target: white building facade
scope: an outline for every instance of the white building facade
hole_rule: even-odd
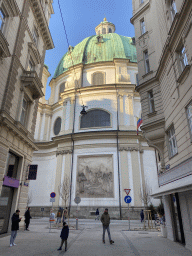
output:
[[[115,33],[115,25],[105,19],[96,28],[96,36],[92,36],[85,39],[75,47],[69,47],[68,51],[62,58],[50,83],[51,95],[49,100],[41,99],[38,108],[37,122],[35,134],[36,144],[39,149],[33,156],[33,165],[38,165],[36,180],[30,182],[30,191],[32,198],[31,207],[37,215],[42,207],[49,210],[51,206],[49,194],[53,191],[57,194],[53,205],[54,209],[65,206],[59,195],[58,187],[66,178],[70,180],[69,197],[67,203],[71,216],[75,216],[76,205],[73,199],[78,195],[81,199],[79,216],[86,218],[90,217],[90,212],[97,208],[101,210],[106,207],[111,208],[111,216],[115,218],[125,218],[127,214],[127,205],[124,201],[125,194],[124,189],[129,188],[132,201],[130,205],[133,218],[138,218],[140,210],[143,206],[142,195],[145,189],[152,191],[157,187],[157,170],[154,150],[148,146],[140,131],[137,136],[137,119],[141,114],[140,96],[135,90],[137,70],[136,50],[131,38],[122,36]],[[49,72],[45,67],[43,84],[45,88]],[[80,114],[83,105],[87,106],[85,115]],[[154,200],[153,204],[158,204],[159,200]]]

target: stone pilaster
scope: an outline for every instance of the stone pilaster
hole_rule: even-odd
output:
[[[67,104],[66,100],[63,104],[62,120],[61,126],[61,130],[60,135],[63,135],[65,133],[65,129],[66,117],[66,112]]]

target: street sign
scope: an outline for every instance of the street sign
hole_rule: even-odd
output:
[[[51,203],[55,202],[55,198],[50,198],[50,202],[53,202]]]
[[[124,191],[125,191],[128,196],[129,194],[131,190],[132,189],[124,189]]]
[[[74,201],[77,205],[78,204],[81,202],[81,198],[79,197],[75,197]]]
[[[56,194],[55,192],[52,192],[50,195],[51,198],[55,198]]]
[[[125,196],[124,199],[125,203],[129,204],[130,202],[131,204],[132,198],[129,196]]]

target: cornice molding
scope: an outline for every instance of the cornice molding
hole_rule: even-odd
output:
[[[140,151],[138,152],[143,153],[144,152],[143,149],[141,149],[134,147],[119,147],[119,151]]]
[[[46,49],[53,49],[54,47],[53,41],[52,38],[47,21],[40,2],[39,0],[30,0],[31,5],[33,12],[34,15],[36,19],[40,29],[41,35],[42,33],[43,41],[44,41],[46,45]]]
[[[71,154],[72,154],[73,150],[72,149],[70,150],[60,150],[59,152],[59,149],[56,153],[56,156],[60,155]]]
[[[0,31],[0,52],[2,52],[2,55],[1,53],[0,58],[4,58],[12,56],[11,55],[11,54],[9,50],[9,44],[3,34],[1,30]]]
[[[130,21],[134,26],[134,22],[142,13],[143,15],[143,12],[147,10],[150,6],[150,2],[147,3],[143,6],[142,4],[143,7],[137,11],[135,15],[130,19]]]

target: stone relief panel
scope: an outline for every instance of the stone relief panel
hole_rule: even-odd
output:
[[[106,155],[100,156],[102,155],[96,156],[89,156],[79,157],[77,161],[77,171],[76,188],[76,192],[80,197],[85,198],[109,198],[114,197],[114,181],[113,160],[112,155]]]

